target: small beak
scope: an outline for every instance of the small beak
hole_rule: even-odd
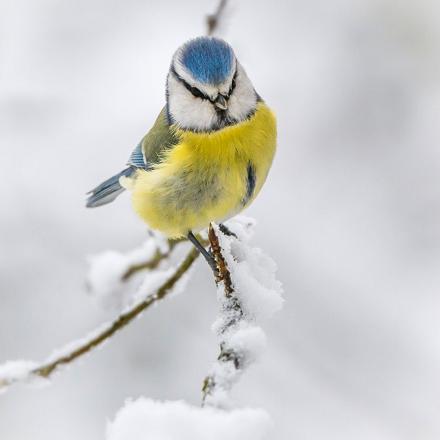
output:
[[[228,103],[226,99],[223,95],[219,94],[217,98],[214,103],[214,104],[218,109],[223,110],[227,110],[228,106]]]

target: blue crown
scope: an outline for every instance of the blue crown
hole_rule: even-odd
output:
[[[232,49],[225,41],[210,37],[200,37],[191,40],[184,45],[181,52],[180,60],[182,64],[196,80],[202,83],[216,85],[223,82],[231,74],[231,70],[233,66],[234,54]]]

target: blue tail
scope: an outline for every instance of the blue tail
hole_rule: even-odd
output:
[[[120,194],[125,190],[119,183],[119,178],[123,176],[128,177],[132,175],[135,171],[134,167],[129,167],[116,175],[108,179],[102,183],[94,189],[88,192],[87,194],[91,194],[87,199],[86,206],[90,208],[91,207],[98,207],[107,204],[111,202]]]

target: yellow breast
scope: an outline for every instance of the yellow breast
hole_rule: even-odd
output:
[[[253,116],[244,122],[210,133],[198,133],[176,130],[180,140],[179,144],[166,152],[160,164],[150,171],[138,170],[132,186],[132,199],[134,209],[152,229],[156,229],[171,237],[185,236],[189,231],[197,231],[208,226],[211,221],[222,221],[238,213],[252,201],[261,189],[271,165],[276,146],[276,123],[274,114],[264,103],[260,102]],[[250,189],[249,174],[250,166],[253,171],[255,183]]]

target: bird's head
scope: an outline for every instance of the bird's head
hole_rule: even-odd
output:
[[[211,37],[200,37],[189,41],[179,48],[173,57],[167,80],[167,109],[170,120],[183,129],[197,131],[214,131],[239,122],[251,116],[256,108],[258,97],[244,70],[237,60],[231,47],[223,40]]]

